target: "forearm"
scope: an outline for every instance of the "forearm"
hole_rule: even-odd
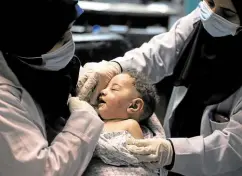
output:
[[[2,131],[0,134],[1,152],[1,156],[6,159],[0,165],[1,174],[14,176],[17,175],[28,175],[51,176],[63,176],[67,175],[71,176],[77,173],[82,174],[91,158],[100,134],[103,125],[101,121],[95,120],[86,112],[75,112],[70,118],[68,124],[61,133],[57,135],[53,142],[49,146],[47,141],[43,136],[39,129],[32,122],[27,120],[26,118],[18,117],[14,120],[10,115],[8,119],[1,119],[1,128],[7,130],[6,132]],[[1,117],[5,116],[5,114],[1,114]]]
[[[63,131],[54,141],[55,142],[50,145],[54,147],[55,143],[59,140],[59,144],[64,145],[66,144],[66,139],[67,139],[71,140],[68,142],[70,146],[66,148],[68,148],[61,157],[63,158],[63,165],[67,167],[65,169],[69,172],[67,168],[71,166],[76,167],[77,172],[78,170],[78,175],[82,175],[91,159],[97,143],[101,132],[103,128],[103,123],[98,116],[96,118],[96,114],[92,114],[89,112],[85,110],[78,110],[78,111],[71,113],[74,118],[70,118],[67,123]],[[62,150],[59,151],[59,145],[57,143],[56,150],[62,153]],[[66,135],[64,140],[62,142],[63,136],[64,135]],[[66,153],[69,153],[69,157],[66,157]],[[66,173],[62,175],[69,175],[71,174]],[[66,163],[67,159],[69,159],[70,160]],[[59,175],[58,171],[56,175]],[[69,149],[73,150],[70,152]],[[60,168],[62,167],[64,166],[60,166]],[[58,157],[57,160],[58,162]]]
[[[121,66],[124,71],[131,68],[143,73],[149,77],[153,83],[157,83],[165,77],[171,75],[175,66],[177,62],[178,54],[179,56],[180,51],[184,45],[184,43],[194,28],[194,23],[201,19],[199,17],[200,12],[198,8],[190,14],[182,18],[176,22],[170,30],[171,31],[156,36],[151,39],[148,43],[145,43],[139,48],[134,49],[128,52],[122,57],[117,58],[112,61],[118,62]]]
[[[203,138],[202,136],[191,138],[183,138],[171,139],[174,146],[175,154],[175,159],[174,166],[172,171],[189,176],[209,175],[219,175],[225,173],[229,173],[241,168],[242,156],[242,150],[241,148],[242,144],[242,140],[241,136],[242,132],[241,124],[236,121],[232,119],[229,123],[226,129],[222,131],[217,130],[206,138]]]
[[[164,52],[169,52],[171,57],[171,58],[174,57],[174,53],[172,53],[172,48],[170,51],[165,49],[166,46],[161,45],[169,41],[165,41],[165,36],[169,34],[167,33],[156,36],[149,43],[145,43],[139,48],[134,49],[128,52],[122,57],[117,58],[112,61],[118,62],[124,71],[128,69],[135,69],[140,72],[142,72],[147,75],[148,75],[150,79],[153,83],[157,83],[158,82],[166,76],[170,75],[172,72],[173,68],[167,68],[173,64],[168,61],[173,61],[171,60],[173,59],[166,60],[163,56]],[[171,44],[169,45],[173,45],[175,44]],[[170,63],[166,63],[167,61]]]

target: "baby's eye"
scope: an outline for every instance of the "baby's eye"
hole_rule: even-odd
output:
[[[111,88],[112,91],[116,91],[120,90],[120,86],[118,85],[115,85],[111,86]]]
[[[118,91],[118,89],[116,88],[111,88],[112,91]]]

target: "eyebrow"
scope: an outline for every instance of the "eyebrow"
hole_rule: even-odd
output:
[[[113,83],[112,86],[117,86],[122,87],[122,86],[116,83]]]

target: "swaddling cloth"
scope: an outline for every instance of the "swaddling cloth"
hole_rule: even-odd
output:
[[[126,138],[132,136],[126,131],[122,131],[120,132],[103,132],[100,136],[94,155],[95,156],[99,157],[104,163],[117,166],[128,165],[138,165],[139,163],[138,159],[131,154],[126,148]]]
[[[94,155],[97,155],[91,161],[88,166],[84,174],[86,176],[143,176],[166,176],[168,172],[164,169],[159,169],[161,171],[157,173],[157,169],[153,169],[152,167],[148,166],[149,162],[145,165],[142,163],[137,163],[138,166],[128,163],[133,159],[124,160],[119,158],[120,154],[121,153],[112,155],[109,151],[113,151],[117,150],[117,148],[124,147],[125,142],[125,138],[131,135],[127,132],[118,132],[114,138],[116,138],[118,134],[121,134],[120,138],[122,138],[121,140],[116,142],[119,143],[118,147],[111,141],[113,140],[108,140],[108,137],[112,137],[107,133],[103,132],[97,145],[96,151]],[[144,138],[165,138],[164,130],[155,114],[153,114],[146,124],[142,125],[141,128],[143,132]],[[106,141],[103,138],[107,140],[107,148],[101,143]],[[127,157],[131,155],[130,153],[124,157]],[[130,164],[123,166],[120,164]],[[134,163],[137,161],[135,157]],[[115,166],[114,164],[118,165],[120,166]],[[102,144],[103,145],[99,145],[99,143]],[[117,151],[122,151],[121,149]],[[126,150],[126,148],[123,149]]]
[[[118,166],[139,166],[145,169],[147,173],[150,173],[147,175],[158,175],[165,176],[167,172],[165,170],[155,169],[151,167],[149,163],[142,163],[126,149],[126,139],[132,135],[126,131],[121,131],[119,132],[103,132],[100,136],[94,155],[95,156],[99,158],[105,163],[109,165]],[[147,128],[146,127],[142,127],[143,132],[147,134],[145,138],[152,138],[153,136],[152,132]]]

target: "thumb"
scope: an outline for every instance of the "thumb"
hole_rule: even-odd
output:
[[[90,104],[95,105],[97,102],[98,97],[101,91],[102,90],[106,87],[103,87],[103,89],[101,84],[98,84],[91,96],[90,99]]]
[[[70,97],[68,100],[68,105],[70,112],[72,112],[77,109],[78,109],[80,102],[79,98],[77,97]]]

